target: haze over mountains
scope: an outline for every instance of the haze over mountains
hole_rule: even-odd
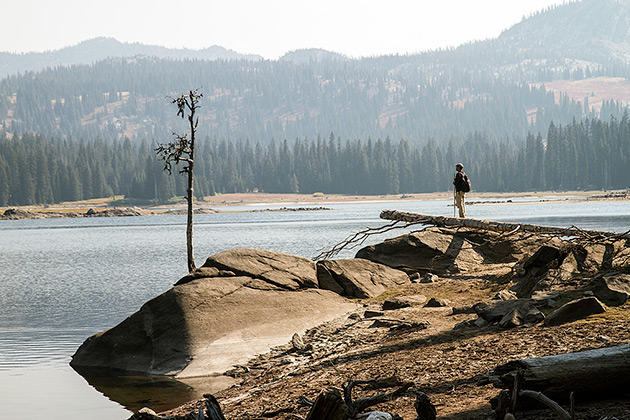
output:
[[[181,49],[170,49],[165,47],[148,45],[137,43],[123,43],[112,38],[101,37],[84,41],[76,45],[53,51],[18,54],[4,52],[0,52],[0,76],[4,77],[27,71],[38,71],[50,67],[88,64],[116,57],[128,57],[145,56],[163,59],[194,60],[242,59],[255,61],[262,60],[262,56],[241,54],[216,45],[201,50]]]
[[[200,141],[195,167],[198,194],[247,191],[368,194],[444,191],[451,188],[453,162],[463,161],[477,191],[521,191],[587,188],[625,188],[630,175],[630,117],[626,114],[630,96],[630,0],[584,0],[545,10],[526,19],[493,39],[421,54],[353,59],[323,50],[295,50],[274,61],[243,55],[216,47],[199,52],[124,44],[104,37],[44,55],[11,55],[16,59],[32,59],[41,68],[54,61],[55,65],[38,70],[23,70],[0,80],[0,205],[46,203],[123,194],[138,199],[164,201],[185,191],[180,177],[166,177],[154,153],[155,144],[172,140],[172,133],[186,130],[169,98],[198,87],[203,94],[197,137]]]
[[[523,20],[494,39],[462,45],[458,48],[411,55],[352,59],[323,50],[293,50],[277,60],[265,60],[255,55],[244,55],[216,46],[199,51],[122,43],[110,38],[98,38],[56,51],[24,54],[0,53],[0,74],[7,76],[0,81],[0,128],[11,133],[29,131],[58,136],[118,138],[162,138],[170,136],[172,126],[177,123],[165,97],[197,87],[204,93],[204,135],[220,138],[260,141],[326,136],[332,131],[343,138],[405,138],[419,144],[431,139],[457,139],[479,131],[498,139],[523,138],[528,131],[544,133],[551,121],[562,124],[585,117],[619,115],[630,96],[625,93],[630,47],[630,0],[583,0],[548,9]],[[558,80],[572,81],[595,80],[588,93],[565,87],[564,95],[543,85]]]

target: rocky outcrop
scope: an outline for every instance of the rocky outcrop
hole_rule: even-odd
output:
[[[462,322],[460,327],[481,327],[493,323],[505,328],[534,325],[545,319],[540,309],[556,308],[556,300],[574,296],[578,287],[607,301],[624,302],[629,297],[624,288],[628,278],[622,266],[630,257],[625,241],[587,244],[582,245],[535,235],[499,234],[462,229],[430,228],[364,248],[357,253],[357,258],[314,262],[308,259],[272,251],[241,248],[225,251],[209,257],[203,265],[177,282],[174,287],[143,305],[141,309],[116,327],[90,337],[72,357],[74,367],[100,367],[179,377],[200,376],[222,371],[276,345],[288,342],[294,334],[346,313],[357,306],[346,298],[375,298],[387,291],[411,285],[411,279],[432,279],[424,285],[436,295],[441,283],[447,284],[450,275],[463,279],[478,275],[481,270],[490,278],[500,272],[500,284],[512,283],[512,290],[499,292],[494,300],[478,303],[471,308],[454,308],[452,313],[465,314],[474,311],[480,318]],[[570,305],[546,317],[546,325],[567,322],[600,311],[603,305],[594,297]],[[379,309],[390,311],[413,306],[436,307],[453,306],[448,300],[432,298],[428,303],[425,296],[389,298]],[[565,295],[563,287],[571,288],[571,295]]]
[[[32,212],[27,211],[19,209],[12,208],[6,209],[2,215],[2,219],[9,220],[15,220],[35,218]]]
[[[562,284],[570,279],[578,277],[593,277],[612,268],[612,256],[619,253],[614,249],[622,247],[621,243],[594,243],[581,245],[563,241],[556,237],[543,245],[531,256],[518,263],[514,270],[517,274],[514,280],[515,285],[510,289],[522,298],[530,297],[534,292],[550,290],[555,285]]]
[[[219,213],[219,211],[215,209],[207,208],[196,208],[192,210],[194,214],[214,214]],[[160,214],[171,215],[187,215],[188,211],[187,209],[172,209],[165,211]]]
[[[43,211],[30,211],[12,208],[5,210],[0,219],[9,220],[34,219],[63,218],[96,217],[115,217],[138,216],[143,214],[142,210],[136,207],[130,207],[128,208],[119,208],[107,209],[100,211],[91,208],[82,213],[66,211],[51,211],[47,210]]]
[[[358,251],[356,257],[373,261],[410,273],[427,273],[448,274],[471,271],[479,268],[480,265],[514,263],[518,261],[525,255],[531,255],[540,245],[530,237],[519,235],[504,237],[492,232],[482,232],[466,229],[450,229],[434,227],[415,233],[385,240],[384,242],[366,247]]]
[[[354,309],[355,305],[334,292],[318,289],[314,262],[302,258],[271,251],[260,251],[248,249],[234,249],[210,257],[203,266],[172,288],[143,305],[141,309],[115,327],[92,336],[73,355],[71,365],[78,367],[98,367],[180,377],[201,376],[223,371],[237,363],[242,363],[250,357],[273,346],[286,343],[295,332],[310,328]]]
[[[296,290],[306,288],[318,288],[318,283],[314,261],[305,258],[272,251],[246,248],[236,248],[213,255],[206,260],[203,267],[214,267],[220,270],[232,271],[238,275],[246,276],[262,280],[264,284],[258,286],[265,288],[273,285],[285,290]]]
[[[426,303],[425,307],[433,308],[448,307],[451,305],[450,301],[443,298],[433,297]]]
[[[357,258],[358,259],[334,260],[327,260],[317,263],[317,275],[320,289],[330,290],[347,297],[362,298],[375,297],[388,290],[402,285],[410,283],[408,275],[402,271],[394,269],[379,263]]]
[[[83,216],[90,217],[123,217],[138,216],[142,215],[142,210],[138,208],[134,207],[130,207],[126,208],[120,208],[106,209],[102,211],[96,211],[93,209],[89,209]]]

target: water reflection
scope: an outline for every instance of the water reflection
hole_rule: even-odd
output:
[[[179,406],[185,403],[202,397],[204,393],[213,393],[231,386],[235,382],[232,378],[220,375],[214,376],[190,378],[179,380],[164,376],[150,376],[117,371],[109,369],[74,367],[75,371],[81,375],[91,386],[111,400],[118,403],[130,411],[135,412],[144,407],[148,407],[157,412],[168,410]]]

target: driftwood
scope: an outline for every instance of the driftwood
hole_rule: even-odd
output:
[[[330,259],[334,258],[340,252],[345,249],[353,249],[363,244],[369,237],[386,233],[393,230],[407,227],[415,223],[408,223],[402,227],[397,220],[392,223],[384,226],[373,228],[368,228],[350,235],[341,242],[322,252],[312,259],[316,261]]]
[[[410,382],[402,382],[393,377],[383,379],[352,380],[345,383],[342,390],[332,388],[320,393],[307,416],[306,420],[344,420],[358,418],[361,412],[365,411],[368,407],[391,400],[405,393],[409,392],[417,396],[414,406],[418,415],[417,420],[436,420],[436,410],[429,397],[425,393],[411,388],[414,384]],[[358,386],[371,389],[399,387],[390,393],[381,393],[367,397],[354,400],[352,396],[353,389]],[[400,418],[394,414],[393,419]]]
[[[163,417],[158,415],[148,408],[144,408],[133,414],[128,420],[226,420],[219,403],[213,395],[209,394],[204,394],[205,401],[201,404],[197,410],[184,415],[180,415]]]
[[[391,378],[381,379],[359,380],[352,380],[344,384],[344,399],[345,403],[348,407],[348,413],[349,417],[354,418],[357,414],[374,405],[389,401],[399,396],[409,389],[414,384],[411,382],[402,382],[392,376]],[[398,386],[399,388],[390,393],[380,393],[369,397],[352,400],[352,391],[355,386],[367,386],[373,389],[388,388]]]
[[[302,396],[298,399],[298,406],[311,406],[306,420],[346,420],[360,417],[360,413],[369,407],[377,404],[389,401],[403,394],[408,392],[416,396],[415,408],[418,414],[417,420],[436,420],[436,410],[428,395],[418,390],[412,388],[413,382],[403,382],[393,376],[388,378],[363,380],[352,380],[345,383],[342,390],[335,388],[331,388],[320,393],[314,402]],[[161,417],[149,409],[144,408],[132,415],[128,420],[226,420],[219,403],[212,394],[203,394],[205,399],[197,410],[184,415]],[[381,393],[364,398],[353,400],[352,395],[353,389],[358,386],[368,389],[394,388],[399,387],[390,393]],[[261,417],[272,418],[282,413],[290,413],[295,409],[292,407],[263,413]],[[402,420],[398,415],[392,415],[393,420]]]
[[[496,367],[488,379],[497,387],[513,389],[518,370],[524,372],[519,387],[525,389],[542,392],[551,397],[568,397],[571,391],[584,398],[591,398],[603,395],[608,395],[624,390],[630,389],[630,344],[618,346],[565,354],[513,361]]]
[[[547,406],[554,411],[558,415],[561,420],[572,420],[572,416],[557,403],[544,395],[540,392],[527,390],[523,390],[518,393],[520,397],[528,397],[534,399]]]
[[[540,392],[528,390],[524,390],[517,392],[513,389],[512,396],[505,391],[501,391],[495,402],[495,418],[498,420],[502,420],[515,419],[516,408],[515,404],[518,397],[527,397],[535,400],[545,405],[558,415],[560,420],[571,420],[575,419],[575,415],[569,413],[565,410],[556,402],[547,397]],[[574,413],[573,404],[572,405],[572,413]]]
[[[368,228],[348,236],[345,240],[322,252],[312,259],[316,261],[335,258],[342,250],[352,249],[363,244],[369,237],[386,233],[395,229],[403,229],[415,225],[432,225],[440,227],[463,227],[480,230],[501,232],[500,237],[509,235],[519,232],[526,232],[570,237],[590,241],[601,241],[609,239],[630,239],[630,231],[620,233],[608,231],[586,230],[575,226],[567,227],[558,227],[521,223],[513,223],[475,219],[438,216],[392,210],[383,210],[380,215],[381,219],[390,220],[394,222],[384,226],[373,228]]]
[[[502,222],[487,220],[438,216],[392,210],[383,210],[380,215],[381,219],[399,221],[411,224],[419,223],[438,226],[453,227],[464,227],[481,230],[511,233],[519,231],[523,231],[544,234],[551,234],[563,236],[585,237],[591,239],[605,237],[625,238],[630,239],[630,232],[621,233],[606,231],[588,230],[584,230],[574,226],[566,228],[531,224]]]
[[[540,392],[528,390],[521,390],[521,385],[523,378],[523,370],[518,370],[515,376],[511,396],[505,391],[501,391],[497,398],[495,410],[495,418],[498,420],[514,420],[518,401],[522,397],[528,397],[537,401],[545,405],[557,414],[560,420],[575,420],[574,409],[573,393],[571,393],[571,415],[557,403]]]

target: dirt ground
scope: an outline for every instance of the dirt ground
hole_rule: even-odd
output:
[[[459,323],[478,318],[472,313],[453,314],[453,307],[460,308],[488,299],[506,287],[502,279],[511,268],[507,266],[492,272],[453,276],[427,284],[412,284],[376,299],[366,300],[360,313],[324,325],[306,333],[302,340],[313,348],[307,352],[297,352],[289,345],[259,356],[231,373],[239,380],[238,384],[215,394],[228,420],[273,418],[278,420],[305,419],[310,408],[297,406],[301,396],[313,401],[321,391],[331,387],[340,388],[348,380],[395,377],[403,381],[413,382],[415,388],[428,394],[436,406],[438,419],[493,419],[490,399],[498,395],[499,390],[490,384],[480,385],[494,367],[512,360],[586,350],[630,342],[630,304],[611,309],[607,313],[576,322],[555,327],[534,326],[503,330],[496,326],[476,327],[472,326],[456,327]],[[439,297],[450,301],[450,307],[427,308],[422,305],[386,312],[388,318],[393,320],[391,325],[375,327],[370,319],[362,315],[365,310],[378,310],[385,298],[397,295],[420,295],[428,298]],[[597,419],[604,418],[630,419],[630,390],[625,395],[614,400],[602,401],[575,400],[576,419]],[[370,408],[399,415],[404,419],[416,419],[413,394],[406,394],[394,400]],[[558,418],[549,409],[522,409],[517,412],[517,419],[547,419]],[[165,414],[171,415],[189,413],[198,402],[191,403]],[[369,391],[356,389],[354,399],[371,395]],[[568,411],[570,401],[557,401]]]

